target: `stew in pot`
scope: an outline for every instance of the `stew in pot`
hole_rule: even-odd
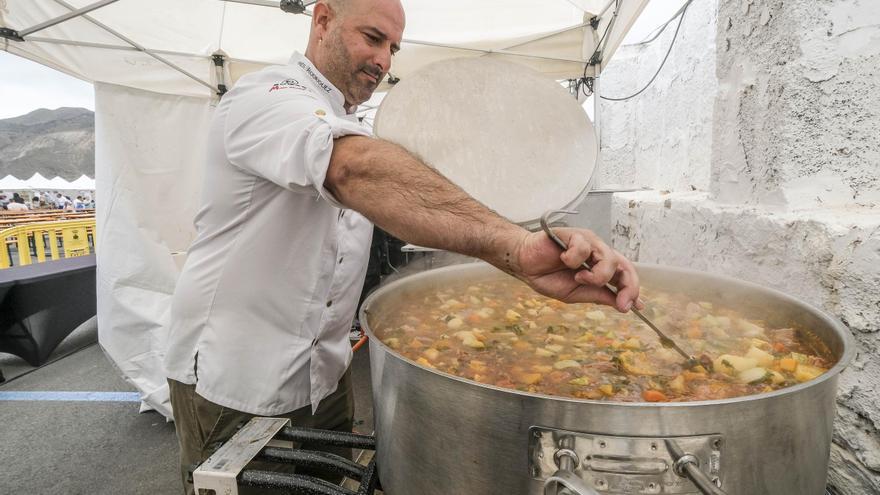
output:
[[[481,383],[541,394],[598,400],[663,402],[720,399],[771,391],[816,378],[834,365],[830,353],[821,341],[803,328],[774,328],[727,307],[689,299],[682,295],[641,289],[648,300],[653,321],[672,336],[686,350],[702,358],[703,366],[684,370],[681,357],[673,350],[662,347],[656,334],[631,314],[622,314],[610,307],[593,304],[567,304],[539,295],[520,281],[506,276],[412,293],[393,311],[386,311],[381,319],[371,317],[370,324],[379,339],[404,356],[421,365]]]

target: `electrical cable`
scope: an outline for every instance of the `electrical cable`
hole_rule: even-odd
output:
[[[684,11],[693,0],[687,0],[678,11],[675,12],[667,21],[650,32],[644,40],[629,45],[634,46],[649,44],[658,38],[672,22]]]
[[[679,18],[672,40],[660,65],[657,70],[645,86],[634,94],[624,97],[617,98],[598,95],[601,99],[608,101],[624,101],[636,97],[648,89],[660,73],[666,62],[676,41],[677,37],[687,9],[693,0],[689,0],[680,11]]]
[[[573,81],[573,94],[576,95],[581,91],[585,97],[589,97],[593,92],[593,79],[587,76],[587,69],[596,63],[595,59],[596,55],[600,52],[603,47],[603,42],[613,27],[619,11],[619,0],[615,0],[615,7],[611,19],[602,35],[599,39],[593,52],[587,60],[587,64],[585,64],[582,77]]]

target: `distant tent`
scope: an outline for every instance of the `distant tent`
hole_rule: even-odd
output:
[[[0,191],[26,190],[30,188],[26,182],[13,176],[10,174],[0,180]]]
[[[86,191],[84,190],[95,190],[95,180],[91,178],[84,174],[77,179],[70,183],[69,188],[76,190]]]
[[[38,172],[35,173],[35,174],[25,181],[25,182],[30,189],[45,190],[53,190],[57,189],[51,182],[49,179],[47,179]]]
[[[49,180],[49,184],[51,184],[51,189],[56,190],[68,190],[73,189],[68,181],[63,178],[59,176],[56,176]]]

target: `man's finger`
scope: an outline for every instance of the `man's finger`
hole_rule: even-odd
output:
[[[601,304],[613,307],[615,306],[615,296],[610,290],[603,286],[580,285],[567,297],[565,302],[570,303],[582,303],[589,302]]]
[[[628,312],[634,305],[640,310],[638,301],[639,291],[639,278],[634,266],[627,259],[622,259],[620,265],[620,269],[616,277],[615,283],[618,290],[616,301],[616,308],[622,312]]]
[[[575,279],[578,283],[600,286],[610,282],[618,271],[619,257],[615,254],[613,250],[603,243],[599,242],[594,247],[592,257],[597,260],[590,271],[582,270],[576,274]]]
[[[568,249],[563,252],[559,257],[568,268],[573,269],[581,268],[583,263],[590,258],[593,251],[593,247],[592,243],[579,233],[574,233],[569,238],[567,243]]]

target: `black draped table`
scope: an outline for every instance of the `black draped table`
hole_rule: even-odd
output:
[[[41,365],[61,341],[81,324],[96,314],[96,263],[94,254],[9,268],[0,270],[0,351],[17,355],[33,366]]]

